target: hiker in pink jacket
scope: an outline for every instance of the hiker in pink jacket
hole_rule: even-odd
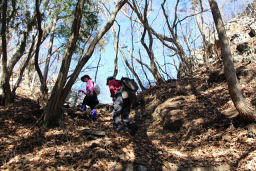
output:
[[[108,85],[109,86],[110,94],[113,100],[113,124],[114,128],[117,132],[121,132],[126,130],[127,127],[131,135],[135,135],[136,132],[138,128],[136,124],[129,118],[130,108],[131,104],[129,98],[125,97],[122,96],[122,92],[124,92],[124,88],[122,86],[122,82],[119,80],[117,80],[113,77],[108,77],[107,80],[106,85]]]
[[[97,119],[97,113],[95,107],[99,102],[97,96],[96,92],[94,90],[94,83],[91,79],[89,75],[84,75],[81,79],[82,81],[87,83],[86,85],[86,89],[85,91],[81,90],[78,91],[81,92],[86,95],[85,96],[85,97],[82,104],[82,110],[85,111],[86,109],[86,105],[90,107],[92,111],[91,110],[92,114],[92,119],[95,120]]]

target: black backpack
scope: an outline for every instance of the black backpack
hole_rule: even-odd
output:
[[[122,77],[121,80],[122,85],[122,89],[128,92],[128,97],[130,102],[132,106],[132,107],[136,107],[137,105],[137,101],[136,92],[138,89],[139,88],[137,84],[134,79],[131,79],[126,77]]]
[[[135,93],[138,89],[139,88],[137,84],[134,80],[135,79],[131,79],[126,77],[123,77],[121,78],[122,86],[124,86],[129,90]]]

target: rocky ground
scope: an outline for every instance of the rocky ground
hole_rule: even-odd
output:
[[[44,129],[36,124],[42,113],[39,106],[27,92],[19,90],[19,96],[12,105],[5,107],[0,107],[0,170],[142,170],[222,170],[251,171],[256,170],[256,124],[243,121],[237,117],[237,113],[230,99],[222,67],[216,63],[208,69],[202,68],[192,74],[194,75],[178,80],[170,80],[165,84],[154,87],[138,95],[138,106],[132,110],[131,115],[138,125],[139,129],[135,136],[131,136],[127,133],[115,133],[112,128],[111,105],[99,105],[97,109],[99,114],[98,121],[90,121],[89,112],[84,113],[78,108],[72,108],[66,109],[65,116],[64,128]],[[236,67],[239,80],[243,93],[252,104],[256,107],[256,71],[255,63],[237,63]]]

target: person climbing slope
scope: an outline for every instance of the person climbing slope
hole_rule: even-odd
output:
[[[78,91],[81,92],[86,95],[85,96],[83,100],[82,106],[82,110],[85,111],[86,111],[86,105],[90,107],[91,109],[91,116],[92,120],[96,120],[97,118],[97,112],[95,106],[99,103],[96,92],[94,90],[94,83],[91,79],[89,75],[85,75],[81,77],[81,79],[82,81],[87,83],[86,85],[86,89],[85,91],[81,90]]]
[[[107,83],[105,83],[109,86],[110,94],[111,98],[112,96],[113,102],[113,123],[114,129],[118,132],[120,132],[126,130],[126,128],[128,128],[131,135],[135,135],[136,132],[138,128],[134,122],[129,118],[130,108],[131,104],[129,99],[127,95],[129,93],[125,93],[125,91],[122,87],[122,84],[120,80],[117,80],[113,77],[108,77],[107,79]],[[124,96],[122,96],[122,94],[127,94]],[[121,119],[120,117],[121,115]]]

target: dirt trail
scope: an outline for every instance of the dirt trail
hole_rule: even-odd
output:
[[[154,87],[138,95],[138,106],[131,111],[131,116],[140,128],[134,137],[126,133],[118,133],[113,131],[112,122],[111,105],[102,105],[97,108],[99,115],[98,121],[90,121],[89,113],[83,114],[79,108],[71,108],[66,110],[65,115],[64,128],[45,129],[38,127],[31,128],[43,112],[36,103],[30,99],[25,99],[24,96],[18,98],[13,105],[6,107],[0,107],[0,170],[7,170],[132,170],[189,170],[193,169],[204,170],[256,170],[256,128],[255,123],[245,123],[241,119],[230,117],[237,114],[233,107],[229,97],[225,81],[220,70],[215,68],[210,71],[200,70],[192,77],[188,77],[181,80],[169,80],[166,84]],[[255,105],[256,100],[255,89],[256,91],[255,64],[242,64],[238,69],[239,82],[242,86],[243,92],[250,101]]]

